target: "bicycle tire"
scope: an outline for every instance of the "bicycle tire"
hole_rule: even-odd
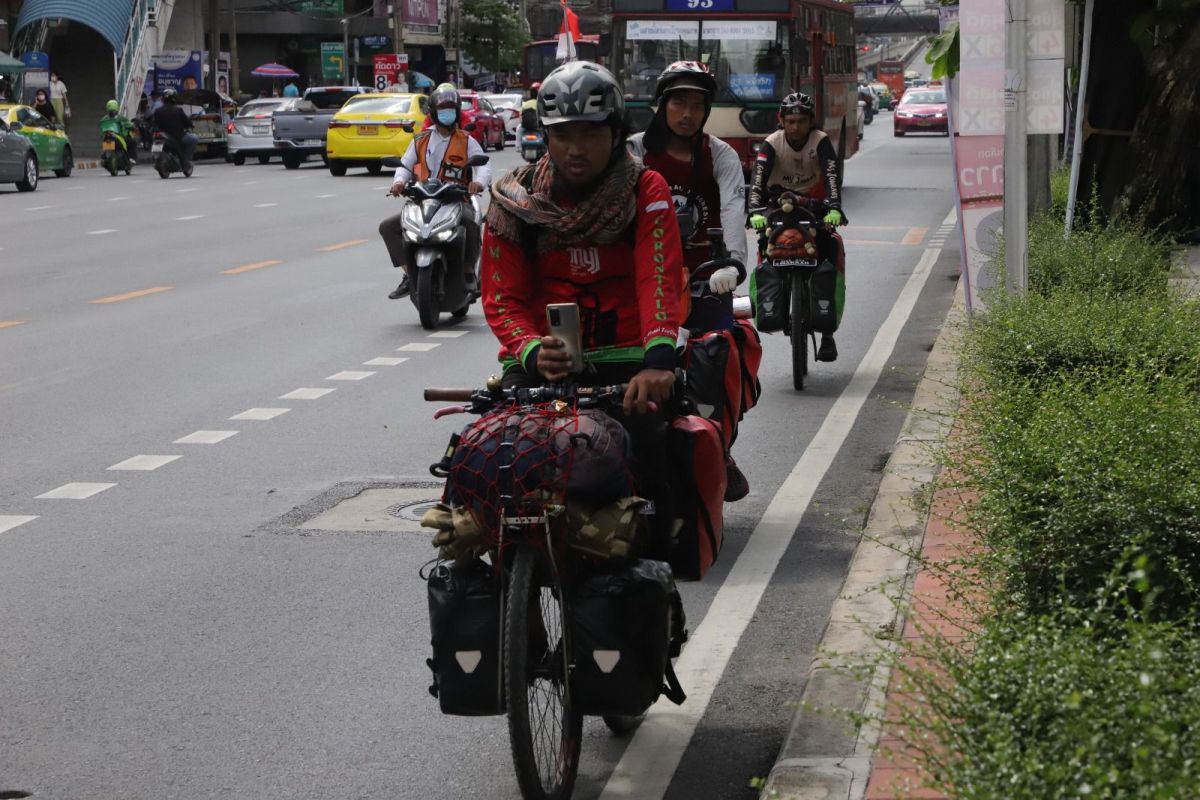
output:
[[[504,640],[504,680],[510,743],[518,783],[523,800],[567,800],[571,797],[577,776],[582,734],[582,715],[572,710],[565,680],[569,657],[565,638],[566,614],[561,587],[553,570],[547,569],[548,577],[540,582],[538,571],[539,553],[531,546],[519,546],[513,558],[506,601]],[[529,622],[536,616],[542,630],[533,631]],[[531,633],[545,639],[544,643],[531,645]]]
[[[803,391],[808,367],[808,332],[806,322],[806,281],[797,275],[793,278],[791,287],[790,332],[792,355],[792,370],[793,386],[796,391]]]

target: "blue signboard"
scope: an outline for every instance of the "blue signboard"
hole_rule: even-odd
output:
[[[687,12],[730,11],[735,11],[735,0],[666,0],[666,11]]]
[[[50,65],[48,53],[35,51],[23,53],[20,57],[21,61],[30,69],[40,69],[49,71]]]
[[[362,45],[369,48],[381,48],[390,45],[392,39],[388,36],[382,35],[369,35],[360,37]]]
[[[729,74],[729,89],[744,100],[754,100],[771,99],[775,97],[775,90],[777,78],[775,74],[769,73]]]

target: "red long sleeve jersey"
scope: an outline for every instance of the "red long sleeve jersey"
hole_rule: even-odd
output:
[[[521,244],[485,232],[481,268],[482,303],[487,322],[501,343],[500,361],[518,360],[522,363],[548,330],[544,306],[553,303],[577,303],[580,309],[583,348],[593,363],[641,362],[645,351],[662,344],[675,348],[679,325],[684,272],[682,254],[672,198],[665,180],[658,173],[648,170],[639,178],[635,235],[604,246],[585,242],[540,254],[533,264]]]

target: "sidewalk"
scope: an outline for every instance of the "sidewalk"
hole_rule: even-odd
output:
[[[963,500],[948,480],[939,481],[938,455],[950,434],[959,402],[957,350],[966,321],[961,286],[916,391],[912,407],[885,471],[860,543],[814,659],[787,738],[761,793],[762,800],[891,800],[900,796],[946,800],[946,795],[922,786],[921,775],[894,726],[903,697],[886,659],[895,653],[897,638],[918,640],[920,629],[937,630],[950,641],[962,637],[962,630],[952,630],[960,616],[937,573],[918,566],[957,556],[968,543],[953,519]],[[1180,250],[1178,273],[1168,281],[1189,294],[1200,297],[1200,245]],[[858,729],[849,720],[854,716],[870,720]],[[910,609],[908,620],[900,612],[906,603]],[[863,666],[877,664],[868,674]],[[919,550],[920,561],[910,557]]]

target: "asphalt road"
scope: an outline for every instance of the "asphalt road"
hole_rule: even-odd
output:
[[[396,281],[375,226],[401,204],[384,196],[388,177],[332,177],[317,163],[298,171],[200,162],[193,178],[161,180],[144,165],[127,178],[92,171],[45,181],[34,195],[0,191],[0,772],[0,791],[24,790],[39,798],[516,798],[504,719],[442,717],[428,693],[426,599],[418,569],[434,555],[427,534],[306,530],[303,522],[366,487],[421,486],[460,418],[435,423],[419,392],[426,385],[478,385],[494,368],[496,347],[478,312],[429,336],[409,302],[383,298]],[[682,587],[691,628],[720,629],[724,621],[705,616],[768,506],[822,425],[843,407],[840,398],[923,257],[932,271],[886,352],[886,363],[806,508],[795,508],[795,531],[744,629],[728,632],[735,649],[712,673],[714,688],[665,795],[671,798],[750,798],[750,778],[766,774],[781,743],[806,671],[919,375],[955,289],[956,241],[938,232],[953,204],[947,138],[891,138],[889,113],[878,117],[846,170],[848,300],[836,363],[816,365],[803,394],[791,390],[787,339],[766,336],[762,401],[744,423],[736,453],[753,486],[750,497],[727,508],[725,549],[706,581]],[[627,743],[589,719],[577,798],[599,798]],[[494,159],[499,171],[519,163],[511,148]]]

